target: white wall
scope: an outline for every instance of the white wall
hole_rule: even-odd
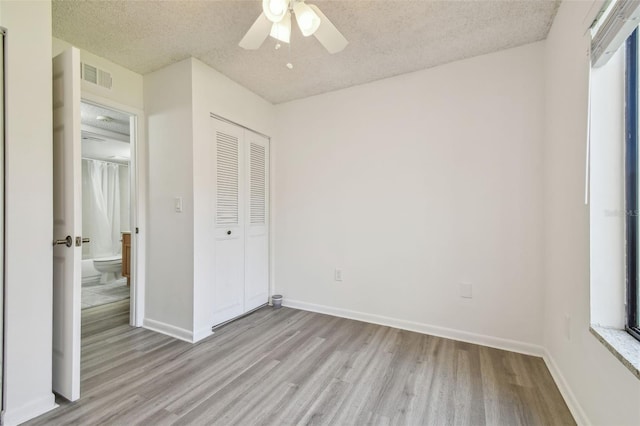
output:
[[[51,6],[49,2],[29,1],[1,1],[0,6],[0,25],[7,29],[5,70],[6,92],[6,175],[5,328],[4,390],[5,402],[3,423],[8,425],[16,424],[54,408],[54,397],[51,391],[52,369],[52,120]]]
[[[142,110],[144,106],[143,87],[143,76],[87,51],[80,48],[82,62],[92,65],[109,72],[112,76],[113,84],[111,89],[107,89],[83,80],[81,82],[81,88],[83,97],[89,94],[114,101],[127,106]],[[72,46],[71,44],[63,40],[53,37],[52,42],[53,57]]]
[[[545,67],[546,126],[544,152],[544,261],[545,267],[544,344],[552,372],[579,422],[603,425],[640,425],[640,381],[589,333],[589,207],[584,204],[585,152],[587,121],[588,68],[586,26],[584,21],[592,2],[562,2],[546,42]],[[565,335],[565,314],[570,317],[570,339]]]
[[[144,325],[189,340],[193,325],[193,230],[193,168],[192,85],[190,60],[186,60],[144,76],[145,109],[147,119],[148,139],[148,203],[149,212],[147,231],[147,281]],[[174,212],[174,197],[183,197],[183,213]]]
[[[188,59],[145,76],[145,111],[148,117],[149,139],[149,194],[151,214],[149,220],[149,272],[145,326],[191,341],[196,341],[211,334],[213,289],[215,275],[213,269],[215,252],[214,217],[214,181],[211,168],[213,140],[211,112],[215,113],[259,131],[269,133],[273,130],[273,106],[269,103],[196,59]],[[173,201],[174,197],[183,197],[183,213],[175,213]]]
[[[541,235],[543,103],[543,43],[537,43],[277,106],[276,215],[275,267],[276,291],[283,294],[286,305],[331,312],[539,354],[542,341],[542,247]],[[473,299],[462,299],[459,293],[459,282],[473,284]],[[343,268],[344,282],[333,281],[335,267]]]

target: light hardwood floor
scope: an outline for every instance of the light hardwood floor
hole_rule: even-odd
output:
[[[128,306],[126,301],[83,310],[82,398],[74,403],[62,403],[61,407],[32,421],[30,425],[99,424],[131,425],[280,424],[315,424],[358,425],[364,424],[435,425],[550,425],[575,423],[543,361],[538,358],[361,322],[285,308],[278,310],[266,308],[217,330],[214,336],[193,345],[143,329],[128,327]]]

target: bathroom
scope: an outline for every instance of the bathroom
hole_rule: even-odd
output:
[[[82,309],[116,302],[130,298],[130,281],[127,274],[129,262],[128,250],[130,246],[130,160],[131,156],[130,133],[130,117],[126,114],[82,101],[81,107],[82,161],[82,212],[83,236],[90,239],[82,247]]]

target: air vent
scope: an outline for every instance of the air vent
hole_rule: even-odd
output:
[[[112,78],[110,73],[94,66],[86,63],[81,63],[81,78],[86,81],[104,88],[108,89],[112,89]]]

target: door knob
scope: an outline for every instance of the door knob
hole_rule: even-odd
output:
[[[231,233],[231,230],[228,230],[227,233],[227,235],[231,235],[232,231]]]
[[[71,236],[69,235],[64,239],[54,240],[53,243],[54,247],[56,245],[65,245],[68,247],[72,247],[73,243],[73,240]]]

